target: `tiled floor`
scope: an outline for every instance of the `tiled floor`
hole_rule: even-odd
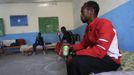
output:
[[[24,56],[19,53],[20,54],[15,54],[4,56],[0,56],[0,75],[66,75],[66,66],[64,60],[59,59],[59,55],[58,57],[54,52],[50,51],[51,52],[47,52],[46,55],[41,54],[41,53],[36,55],[28,56]]]

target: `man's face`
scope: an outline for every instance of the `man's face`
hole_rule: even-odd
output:
[[[61,32],[64,33],[67,31],[65,29],[61,29]]]
[[[80,16],[82,22],[84,23],[88,23],[88,21],[83,15],[82,13]]]
[[[89,22],[92,18],[94,15],[94,9],[90,8],[89,9],[85,8],[84,8],[81,14],[81,20],[85,22]]]
[[[88,21],[88,11],[84,9],[83,10],[81,13],[81,18],[82,22],[84,22]]]
[[[41,34],[38,34],[38,36],[41,36]]]

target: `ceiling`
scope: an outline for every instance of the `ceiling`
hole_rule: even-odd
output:
[[[0,0],[0,4],[15,3],[39,3],[52,2],[64,2],[73,1],[71,0]]]

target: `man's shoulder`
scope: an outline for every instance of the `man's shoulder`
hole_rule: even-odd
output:
[[[111,21],[105,18],[99,18],[100,22],[103,23],[111,23]]]
[[[97,29],[99,29],[103,27],[108,28],[110,27],[111,29],[113,27],[112,22],[109,20],[105,18],[99,18],[98,21],[97,25]]]
[[[43,39],[43,36],[39,37]]]
[[[71,33],[73,32],[69,30],[68,32]]]
[[[67,31],[68,34],[73,34],[73,32],[71,31]]]
[[[36,36],[36,39],[38,39],[38,36]]]

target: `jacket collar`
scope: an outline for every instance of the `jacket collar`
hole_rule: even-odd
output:
[[[99,19],[97,16],[93,21],[86,26],[86,28],[85,32],[88,32],[89,28],[92,28],[95,24],[96,26],[96,24]]]
[[[96,23],[99,19],[97,16],[92,22],[88,24],[88,25],[92,27],[95,23],[96,25]]]

